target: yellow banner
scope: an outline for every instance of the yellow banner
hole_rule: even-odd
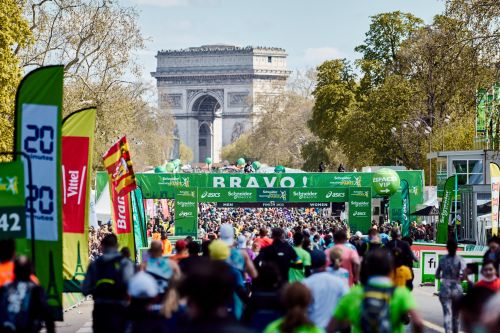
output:
[[[490,163],[490,172],[491,194],[491,203],[492,211],[491,215],[492,235],[498,235],[499,219],[499,209],[500,193],[499,195],[500,189],[500,170],[499,166],[495,163]]]
[[[96,109],[92,108],[78,111],[64,119],[62,129],[62,156],[63,210],[63,275],[65,292],[80,292],[80,285],[84,278],[88,264],[89,254],[88,246],[89,228],[90,183],[95,125]]]

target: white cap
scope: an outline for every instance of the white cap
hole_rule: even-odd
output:
[[[219,235],[220,239],[226,243],[230,246],[232,246],[234,243],[234,230],[232,225],[225,223],[227,224],[222,224],[219,231]]]
[[[359,237],[360,239],[362,237],[362,233],[359,231],[358,230],[355,234],[355,236]]]
[[[133,276],[130,281],[128,285],[128,291],[129,295],[133,298],[155,298],[158,294],[158,285],[154,278],[149,274],[145,272],[141,271]]]

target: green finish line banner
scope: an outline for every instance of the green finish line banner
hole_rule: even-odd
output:
[[[321,202],[329,203],[330,202],[346,202],[348,199],[348,188],[324,188],[298,189],[278,188],[274,189],[236,188],[198,188],[198,202],[232,202],[237,203],[260,202],[283,202],[298,203]]]
[[[0,164],[0,239],[15,238],[25,238],[27,233],[26,228],[25,200],[24,187],[24,168],[22,162],[16,161],[17,162],[3,163]]]

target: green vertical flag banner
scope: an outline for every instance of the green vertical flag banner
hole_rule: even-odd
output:
[[[486,89],[480,89],[477,91],[477,95],[476,118],[476,132],[479,133],[483,133],[486,131],[487,123],[487,119],[486,104],[487,94]]]
[[[352,234],[359,231],[366,233],[371,225],[371,209],[372,211],[371,202],[372,196],[371,191],[371,187],[361,187],[357,188],[349,188],[349,203],[348,201],[349,214],[348,223]]]
[[[14,238],[15,239],[26,239],[26,220],[25,205],[24,182],[24,167],[22,161],[16,161],[8,163],[0,163],[0,239]]]
[[[96,184],[95,188],[96,192],[95,198],[95,202],[98,202],[105,189],[108,182],[108,173],[105,171],[97,171],[96,174]]]
[[[26,215],[27,239],[35,238],[35,272],[41,284],[46,290],[48,302],[57,320],[62,320],[62,292],[63,288],[62,269],[62,216],[61,191],[62,187],[61,174],[61,130],[63,87],[63,66],[50,66],[37,69],[29,73],[21,82],[18,89],[16,99],[16,118],[15,151],[27,153],[31,160],[33,185],[29,188],[25,181],[25,189],[27,213]],[[27,255],[31,254],[31,241],[21,240],[17,245],[18,252]],[[34,213],[34,235],[31,234],[30,212]],[[28,179],[26,164],[25,166],[25,179]]]
[[[190,236],[197,237],[198,223],[198,213],[197,188],[190,188],[188,189],[181,189],[176,191],[175,196],[175,234],[177,235]]]
[[[444,188],[443,197],[440,208],[437,230],[436,242],[438,243],[445,244],[448,240],[448,228],[452,205],[454,194],[455,185],[455,181],[456,175],[450,177],[446,180]]]
[[[410,208],[409,189],[409,185],[407,181],[405,180],[401,180],[400,185],[401,183],[401,190],[402,210],[401,214],[402,222],[402,232],[403,236],[409,236],[410,230]]]
[[[139,253],[139,248],[146,247],[148,246],[147,242],[146,227],[146,222],[144,212],[142,194],[139,188],[131,192],[132,206],[132,211],[133,225],[135,241],[136,253]]]

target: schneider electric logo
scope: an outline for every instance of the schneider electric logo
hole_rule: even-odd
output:
[[[179,191],[177,194],[177,195],[182,196],[193,197],[194,199],[195,195],[195,192],[194,191],[182,190],[184,191]]]
[[[369,207],[369,202],[362,202],[352,201],[354,202],[350,202],[349,204],[357,208],[364,207]]]
[[[209,198],[219,198],[221,197],[221,193],[219,192],[208,192],[206,191],[202,193],[201,197],[202,199]]]
[[[182,211],[184,212],[180,212],[178,216],[183,218],[192,217],[193,217],[193,213],[192,212]]]
[[[326,194],[326,198],[345,198],[345,193],[343,192],[336,192],[330,191]]]
[[[187,202],[182,201],[178,201],[177,204],[179,207],[184,208],[191,208],[196,206],[196,203],[191,201],[185,201]]]
[[[308,191],[293,191],[292,194],[300,199],[313,199],[317,198],[318,194],[318,192]]]
[[[250,199],[253,197],[253,193],[251,192],[235,192],[229,191],[228,194],[229,197],[233,199]]]

